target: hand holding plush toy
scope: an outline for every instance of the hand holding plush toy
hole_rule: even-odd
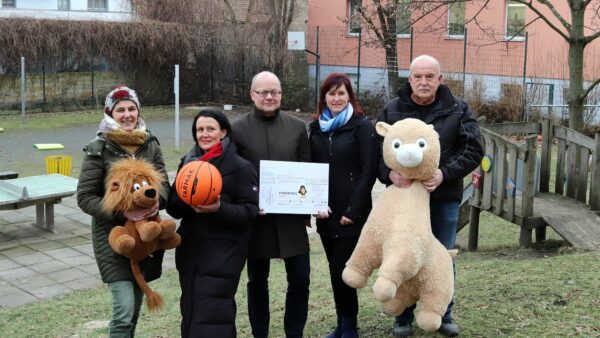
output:
[[[176,224],[171,220],[163,220],[158,216],[159,205],[161,174],[157,172],[151,164],[143,160],[125,159],[117,162],[112,165],[107,178],[106,190],[103,202],[103,207],[106,213],[122,212],[127,219],[125,226],[117,225],[109,233],[109,244],[114,251],[130,259],[131,267],[136,281],[147,297],[147,305],[150,311],[161,309],[163,303],[162,297],[148,286],[140,270],[138,262],[149,256],[153,252],[157,250],[176,248],[181,242],[181,236],[175,232]]]
[[[378,277],[373,287],[375,297],[383,303],[384,311],[391,315],[399,315],[408,307],[416,303],[416,323],[425,331],[432,332],[439,329],[441,321],[454,292],[452,262],[450,253],[434,236],[431,229],[429,203],[429,193],[422,182],[431,179],[438,168],[440,155],[439,137],[432,126],[416,119],[409,118],[400,121],[391,126],[383,122],[376,123],[376,129],[379,135],[384,136],[383,149],[383,158],[388,167],[402,176],[413,180],[411,186],[400,188],[392,184],[384,191],[376,202],[363,228],[357,245],[342,274],[343,280],[350,286],[356,288],[364,287],[373,270],[379,268]]]

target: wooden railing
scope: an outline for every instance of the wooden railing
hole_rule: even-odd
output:
[[[545,224],[542,218],[534,213],[534,198],[537,192],[549,192],[551,179],[553,172],[555,179],[554,192],[583,202],[589,205],[590,209],[596,211],[600,210],[600,156],[594,156],[600,153],[600,137],[597,133],[593,139],[565,127],[551,124],[549,119],[541,123],[535,122],[525,122],[490,124],[481,123],[481,135],[485,154],[492,159],[492,167],[486,172],[478,168],[480,182],[469,202],[471,206],[469,240],[469,249],[476,249],[478,233],[480,211],[485,210],[521,226],[520,244],[526,246],[531,244],[532,229],[536,229],[536,240],[545,240]],[[556,142],[558,150],[555,170],[552,170],[552,145]],[[541,147],[539,164],[536,169],[539,134]],[[518,142],[506,137],[509,134],[523,140]],[[522,186],[517,190],[517,182],[522,182]],[[539,176],[539,187],[534,183]],[[518,170],[520,161],[523,170]]]

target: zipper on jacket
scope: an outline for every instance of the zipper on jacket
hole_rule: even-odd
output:
[[[329,135],[328,140],[329,138],[329,152],[330,158],[333,154],[332,153],[332,139],[333,133],[332,131]]]

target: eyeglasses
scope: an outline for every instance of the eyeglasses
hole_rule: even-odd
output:
[[[282,91],[278,90],[273,90],[269,91],[265,90],[261,91],[251,90],[260,96],[261,98],[265,98],[270,94],[271,96],[275,98],[280,96],[282,93]]]

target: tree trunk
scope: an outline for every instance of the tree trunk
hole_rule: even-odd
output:
[[[583,97],[584,90],[583,89],[583,70],[584,50],[586,45],[584,41],[584,11],[577,6],[571,5],[572,28],[570,36],[568,60],[569,66],[569,97],[568,101],[569,113],[569,128],[573,129],[577,131],[582,131],[584,126],[583,120],[585,96]]]
[[[386,66],[388,78],[388,94],[390,98],[395,97],[399,87],[398,64],[397,38],[396,15],[397,8],[395,6],[387,12],[386,19],[387,23],[386,28],[387,28],[384,32],[384,45],[386,57]]]

